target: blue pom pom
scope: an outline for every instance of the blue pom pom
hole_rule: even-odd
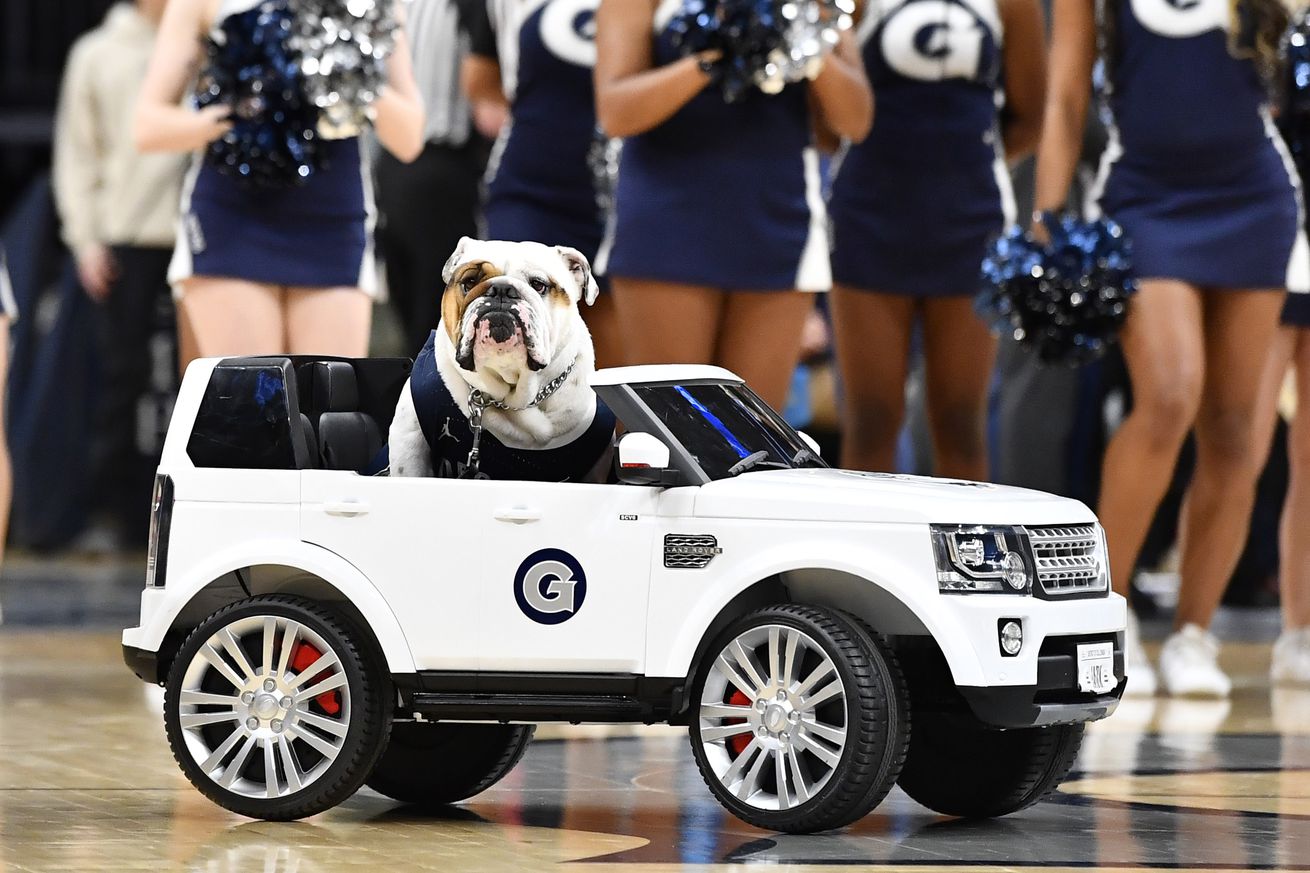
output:
[[[976,300],[977,311],[999,331],[1009,331],[1020,344],[1035,350],[1042,362],[1062,362],[1075,365],[1096,359],[1114,342],[1127,314],[1128,301],[1136,291],[1129,243],[1120,225],[1104,218],[1089,222],[1047,214],[1042,217],[1051,242],[1044,247],[1016,225],[994,242],[981,267],[983,287]]]
[[[317,109],[303,97],[299,59],[287,45],[292,26],[292,12],[284,0],[266,0],[254,8],[225,18],[218,38],[207,40],[207,58],[196,88],[196,104],[201,107],[218,104],[230,107],[233,126],[223,137],[207,146],[206,159],[220,171],[258,187],[280,187],[303,183],[323,166],[316,148]]]
[[[1310,178],[1310,8],[1294,16],[1283,39],[1286,78],[1283,84],[1284,99],[1282,109],[1278,114],[1278,124],[1291,152],[1302,179]]]

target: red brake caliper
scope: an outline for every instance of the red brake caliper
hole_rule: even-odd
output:
[[[734,759],[738,757],[745,749],[751,740],[750,731],[727,738],[726,744],[727,748]],[[749,707],[752,702],[741,690],[735,690],[726,703],[730,705]],[[745,723],[746,719],[725,719],[724,724],[732,724]]]
[[[299,673],[311,666],[323,655],[314,646],[300,641],[294,651],[290,663],[290,667]],[[340,700],[337,690],[323,692],[315,697],[316,702],[329,715],[337,715],[340,711]],[[324,671],[301,685],[310,687],[327,678],[331,675],[330,671]]]

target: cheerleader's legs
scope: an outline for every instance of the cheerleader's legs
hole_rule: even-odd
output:
[[[926,298],[922,303],[925,361],[927,416],[933,440],[935,476],[987,481],[989,477],[986,434],[986,416],[988,396],[996,355],[997,341],[985,323],[974,313],[970,297]]]
[[[373,299],[356,288],[289,288],[286,295],[285,320],[287,335],[287,347],[290,354],[329,355],[347,357],[366,357],[368,352]]]
[[[1289,482],[1280,522],[1280,593],[1283,627],[1287,632],[1310,627],[1310,410],[1310,330],[1294,327],[1283,327],[1278,331],[1265,372],[1259,394],[1256,418],[1258,426],[1257,445],[1267,450],[1271,447],[1273,434],[1277,423],[1279,402],[1289,365],[1294,368],[1297,405],[1297,412],[1290,422],[1288,436]]]
[[[203,276],[195,276],[184,281],[181,304],[194,336],[196,352],[200,357],[287,354],[281,288],[242,280]]]
[[[627,364],[614,294],[602,292],[593,305],[589,307],[584,304],[582,315],[592,337],[595,352],[597,368],[621,366]]]
[[[1298,410],[1292,422],[1289,434],[1290,482],[1281,520],[1280,541],[1281,562],[1280,571],[1280,588],[1284,627],[1288,630],[1310,628],[1310,331],[1303,329],[1284,329],[1279,333],[1290,335],[1295,344],[1292,360],[1296,370],[1296,391]]]
[[[792,375],[798,362],[804,317],[813,305],[813,296],[797,292],[729,292],[707,287],[612,276],[611,281],[624,348],[624,357],[627,364],[681,363],[715,364],[733,370],[776,410],[785,404]]]
[[[1285,294],[1281,291],[1219,291],[1205,293],[1205,381],[1195,422],[1196,465],[1180,518],[1181,584],[1174,626],[1180,629],[1190,624],[1208,628],[1246,542],[1259,472],[1267,451],[1258,441],[1257,404],[1265,366],[1278,329],[1278,320]]]
[[[874,293],[836,285],[830,296],[835,350],[841,378],[842,402],[842,450],[840,465],[848,469],[888,472],[893,471],[897,437],[905,414],[905,390],[916,300],[910,296]]]
[[[1170,483],[1181,446],[1199,409],[1205,370],[1203,310],[1200,291],[1184,282],[1142,279],[1120,337],[1133,392],[1133,409],[1110,441],[1103,460],[1101,491],[1097,509],[1108,539],[1113,587],[1127,597],[1139,552],[1157,508]]]

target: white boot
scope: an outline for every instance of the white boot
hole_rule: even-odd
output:
[[[1310,686],[1310,627],[1293,630],[1286,630],[1280,635],[1273,648],[1270,675],[1271,683],[1277,685]]]
[[[1167,639],[1161,651],[1160,664],[1161,679],[1166,693],[1172,696],[1221,699],[1229,697],[1232,682],[1217,664],[1219,645],[1214,636],[1196,624],[1188,624]]]
[[[1125,634],[1125,670],[1127,682],[1124,692],[1125,696],[1150,697],[1156,693],[1157,685],[1156,673],[1149,661],[1142,645],[1137,617],[1130,609]]]

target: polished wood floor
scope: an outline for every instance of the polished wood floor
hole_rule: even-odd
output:
[[[754,862],[787,871],[911,867],[919,871],[1041,868],[1310,870],[1310,691],[1271,690],[1265,681],[1267,644],[1231,644],[1223,655],[1239,686],[1231,705],[1159,700],[1131,703],[1091,731],[1073,780],[1047,802],[1005,820],[970,824],[935,817],[897,791],[873,814],[846,833],[788,838],[753,830],[724,813],[699,780],[683,733],[672,729],[543,731],[520,766],[500,785],[465,805],[435,816],[404,808],[366,790],[336,810],[298,824],[272,824],[241,819],[212,805],[186,783],[170,757],[159,718],[160,692],[136,681],[121,664],[112,631],[0,628],[0,870],[219,871],[521,871],[554,870],[593,873],[612,871],[730,870]]]

